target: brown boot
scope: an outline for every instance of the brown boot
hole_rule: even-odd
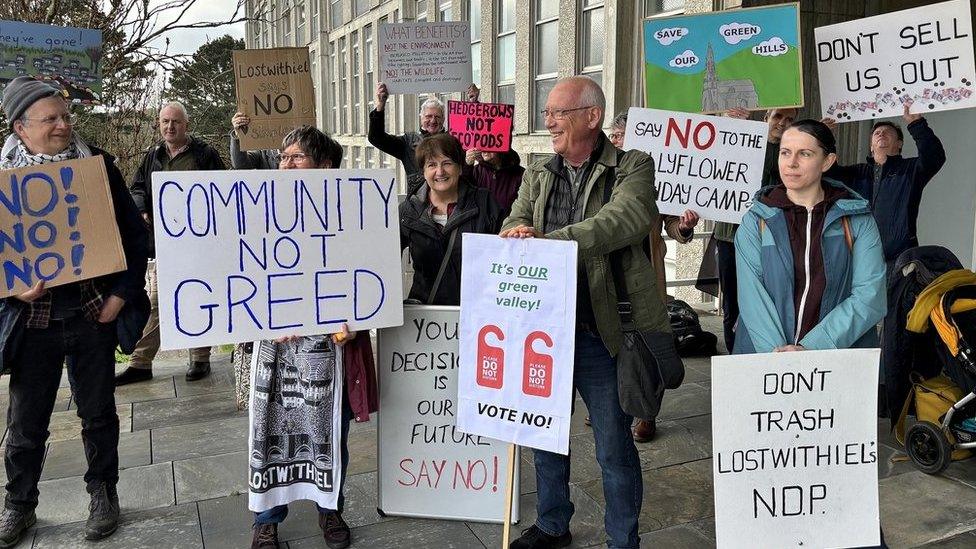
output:
[[[251,549],[279,549],[279,545],[277,533],[277,524],[272,523],[268,524],[262,524],[256,525],[253,529],[253,533]]]
[[[344,549],[350,546],[351,538],[350,528],[345,522],[339,512],[329,512],[327,513],[319,513],[319,525],[323,532],[324,538],[327,546],[332,549]]]
[[[633,436],[636,443],[645,443],[650,441],[656,436],[656,420],[637,420],[633,428]]]

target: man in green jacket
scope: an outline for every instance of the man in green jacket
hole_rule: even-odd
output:
[[[578,243],[579,262],[574,387],[586,404],[593,428],[597,459],[601,467],[606,504],[605,523],[610,547],[635,548],[639,546],[638,521],[642,498],[641,470],[630,427],[632,420],[620,407],[617,385],[616,356],[623,339],[609,259],[610,252],[623,248],[624,277],[633,307],[633,317],[639,329],[670,333],[670,326],[664,305],[659,298],[653,268],[642,246],[656,215],[653,160],[640,151],[617,152],[601,130],[605,112],[605,96],[593,80],[578,76],[560,80],[549,95],[543,112],[555,154],[548,162],[538,162],[528,168],[511,213],[503,225],[502,237],[529,237],[574,240]],[[538,549],[564,547],[571,543],[569,524],[574,508],[569,498],[569,456],[536,450],[534,454],[538,488],[537,521],[510,545],[512,549]],[[609,201],[603,204],[604,185],[614,185]]]

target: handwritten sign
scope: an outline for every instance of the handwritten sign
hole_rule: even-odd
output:
[[[455,427],[459,355],[459,307],[404,306],[404,325],[400,327],[380,330],[377,344],[380,409],[377,426],[379,507],[387,515],[439,518],[493,522],[502,522],[507,474],[507,445],[482,436],[463,433]],[[518,516],[517,497],[513,499],[515,521]],[[515,477],[517,494],[518,471],[516,463]]]
[[[680,215],[687,209],[696,210],[703,218],[724,222],[739,223],[751,204],[752,198],[760,188],[767,141],[767,123],[732,118],[680,113],[633,107],[629,109],[624,148],[641,150],[651,155],[655,166],[655,182],[658,192],[657,205],[662,214]]]
[[[19,76],[33,76],[38,78],[57,81],[57,85],[64,89],[70,101],[89,104],[99,101],[102,92],[101,65],[103,54],[101,30],[56,26],[4,20],[0,22],[0,91],[11,80]]]
[[[443,93],[463,91],[472,83],[470,22],[417,22],[380,25],[378,38],[379,66],[382,81],[386,83],[390,94],[400,94],[432,92]]]
[[[311,76],[308,47],[247,50],[234,50],[233,55],[238,110],[251,118],[251,125],[238,132],[242,148],[246,150],[263,149],[279,149],[284,136],[294,128],[304,125],[316,126],[315,93]]]
[[[504,239],[491,235],[464,234],[463,238],[460,337],[461,369],[459,373],[457,426],[461,431],[489,437],[552,452],[568,454],[575,344],[576,280],[577,242],[539,239]]]
[[[851,547],[879,545],[878,457],[876,409],[879,356],[878,348],[721,356],[712,358],[712,422],[716,536],[718,547]]]
[[[824,115],[845,122],[902,115],[904,104],[910,104],[913,114],[974,107],[976,102],[974,50],[971,8],[969,0],[955,0],[817,28],[815,32],[822,111]]]
[[[229,171],[156,172],[152,175],[162,349],[177,349],[275,338],[285,335],[311,335],[338,332],[344,322],[354,331],[402,324],[402,293],[396,182],[393,170],[243,170]]]
[[[87,158],[0,171],[0,263],[2,270],[1,298],[26,292],[37,282],[44,281],[47,288],[125,270],[126,263],[110,194],[104,162],[100,156]]]
[[[460,141],[464,150],[475,149],[484,152],[506,152],[511,149],[512,132],[514,116],[514,105],[491,103],[448,101],[448,131]]]

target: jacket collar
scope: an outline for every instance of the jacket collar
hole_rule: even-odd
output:
[[[188,135],[187,150],[195,155],[204,143],[192,135]],[[158,156],[161,152],[166,153],[166,144],[164,140],[159,140],[156,144],[154,152]]]
[[[591,170],[594,165],[598,163],[608,167],[616,167],[618,161],[616,152],[616,148],[611,145],[608,138],[601,132],[600,132],[595,146],[588,160]],[[549,161],[544,164],[544,167],[558,176],[562,176],[564,165],[564,160],[561,155],[555,154]]]
[[[837,214],[829,213],[826,222],[828,223],[838,216],[843,215],[853,215],[870,213],[870,208],[867,201],[854,191],[844,186],[840,181],[823,176],[823,183],[846,190],[848,197],[838,199],[829,211]],[[751,210],[766,221],[783,211],[779,208],[765,204],[762,199],[779,185],[770,185],[759,190],[754,198]]]

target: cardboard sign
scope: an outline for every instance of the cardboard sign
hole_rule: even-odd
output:
[[[379,66],[380,79],[386,84],[390,94],[424,93],[445,93],[463,91],[472,83],[470,21],[450,21],[446,22],[415,22],[380,25],[378,38]]]
[[[689,112],[715,113],[738,107],[752,110],[802,106],[804,102],[799,29],[799,4],[791,4],[649,19],[644,21],[645,105],[650,108]]]
[[[103,159],[97,156],[86,158],[0,171],[0,264],[2,268],[1,298],[23,293],[42,280],[48,288],[126,270],[126,263]]]
[[[0,92],[9,81],[19,76],[32,76],[43,79],[56,81],[56,85],[63,88],[72,102],[89,104],[99,101],[102,92],[101,63],[103,55],[101,30],[54,26],[16,21],[0,21]]]
[[[280,148],[283,137],[295,128],[304,125],[316,126],[315,95],[311,74],[308,47],[232,51],[238,111],[250,116],[251,122],[247,129],[238,132],[242,149],[247,150]]]
[[[462,259],[460,361],[457,426],[463,432],[490,437],[546,451],[568,454],[574,365],[577,257],[577,242],[540,239],[503,239],[495,235],[463,234]]]
[[[695,210],[705,219],[734,223],[740,223],[761,183],[768,129],[767,123],[732,118],[689,114],[631,107],[629,111],[624,144],[626,150],[636,149],[649,153],[654,160],[658,210],[663,214],[681,215],[687,209]]]
[[[464,150],[476,149],[482,152],[508,152],[511,148],[512,132],[515,106],[506,104],[454,101],[448,101],[448,131],[460,141]]]
[[[845,122],[902,115],[905,104],[911,105],[912,114],[975,107],[976,101],[974,50],[971,8],[969,0],[955,0],[817,28],[815,32],[822,111],[824,115]]]
[[[395,173],[391,170],[244,170],[232,171],[153,172],[153,202],[162,349],[176,349],[268,339],[289,335],[312,335],[338,332],[345,322],[351,331],[400,325],[402,321],[402,289]]]
[[[877,417],[878,348],[720,356],[712,358],[712,424],[716,535],[717,547],[858,547],[879,545],[879,529]]]
[[[378,508],[386,515],[393,515],[502,523],[505,506],[505,485],[507,477],[507,444],[481,436],[462,433],[456,426],[459,355],[459,307],[409,306],[404,306],[404,323],[402,327],[382,329],[378,332],[377,355],[380,407],[377,429],[378,483]],[[513,497],[513,522],[518,520],[518,497]],[[516,460],[514,493],[518,494],[518,460]]]

